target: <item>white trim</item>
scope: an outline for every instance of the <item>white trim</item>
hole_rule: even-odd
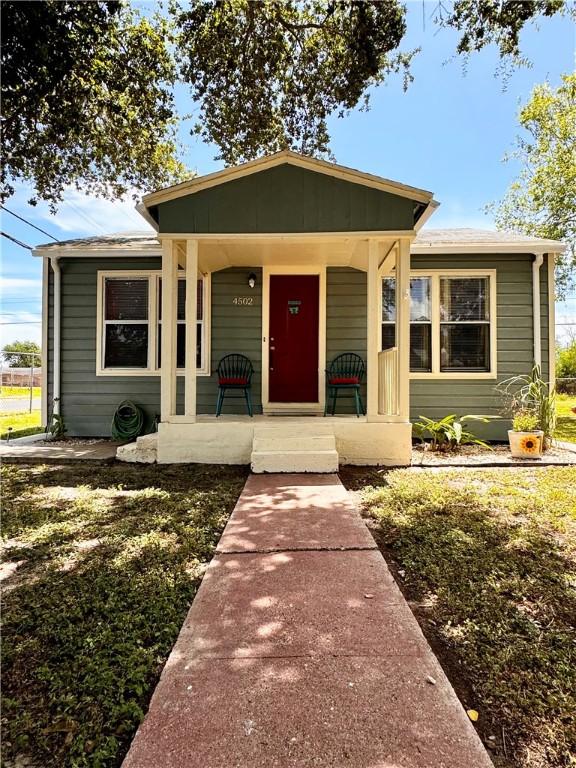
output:
[[[193,179],[156,191],[144,196],[142,202],[147,208],[232,181],[284,164],[292,165],[353,183],[369,187],[421,202],[428,203],[433,197],[431,192],[347,167],[301,155],[289,150],[284,150],[274,154]]]
[[[552,252],[547,255],[548,283],[548,329],[549,351],[549,382],[550,388],[555,387],[556,378],[555,369],[556,362],[555,317],[555,260],[556,254]]]
[[[541,368],[542,359],[541,350],[541,338],[542,334],[541,321],[540,292],[540,269],[543,263],[543,255],[539,254],[534,257],[532,264],[532,304],[533,326],[533,360],[534,364]]]
[[[163,242],[162,271],[162,313],[163,321],[161,330],[162,354],[160,398],[161,404],[161,420],[165,421],[176,414],[177,403],[176,399],[177,391],[176,365],[177,359],[177,322],[178,266],[178,255],[176,245],[173,241],[168,240]]]
[[[428,204],[418,220],[414,225],[415,232],[419,232],[424,225],[430,218],[436,210],[440,205],[440,202],[432,199]]]
[[[161,369],[158,365],[158,327],[161,323],[158,316],[158,302],[159,280],[162,274],[161,270],[138,269],[140,270],[98,270],[97,275],[96,375],[104,377],[135,376],[155,377],[161,375]],[[149,339],[148,360],[152,362],[152,366],[147,368],[103,368],[104,346],[103,342],[104,324],[104,281],[108,278],[130,279],[149,278],[149,317],[147,321],[138,321],[143,324],[147,322],[149,329]],[[196,377],[210,377],[211,370],[211,274],[198,273],[197,279],[203,279],[203,343],[202,358],[203,366],[196,371]],[[185,376],[185,368],[176,368],[176,376]],[[178,269],[178,280],[185,280],[185,272]]]
[[[257,241],[274,242],[288,240],[292,242],[307,241],[311,240],[328,242],[355,239],[377,238],[382,239],[396,239],[400,237],[416,237],[416,232],[413,228],[403,230],[393,230],[341,231],[301,232],[286,232],[278,233],[274,232],[234,233],[157,233],[158,240],[168,239],[175,240],[184,240],[192,238],[202,241],[218,240],[223,242],[246,241]]]
[[[410,372],[409,376],[410,380],[480,380],[484,379],[493,380],[497,379],[497,269],[472,269],[463,268],[459,269],[411,269],[409,278],[418,277],[431,277],[431,318],[432,372]],[[440,281],[442,277],[454,278],[485,277],[489,279],[489,311],[490,341],[490,371],[469,372],[441,372],[440,367]],[[398,347],[399,340],[395,339]]]
[[[409,421],[410,415],[410,396],[409,379],[410,357],[410,248],[408,240],[400,240],[397,254],[396,273],[396,313],[397,333],[396,344],[398,348],[397,377],[397,391],[398,415],[402,420]]]
[[[381,316],[381,311],[379,312],[381,305],[382,283],[379,277],[380,249],[380,243],[373,238],[367,241],[368,258],[367,281],[367,345],[366,350],[367,356],[366,385],[367,389],[366,402],[366,414],[369,421],[378,414],[379,402],[379,375],[378,354],[380,350],[381,325],[370,320]]]
[[[197,341],[197,291],[198,257],[198,240],[186,240],[186,268],[185,277],[186,281],[185,308],[186,327],[185,346],[184,412],[187,417],[196,417],[196,373],[197,367],[196,363]],[[204,356],[204,344],[202,338],[202,359]]]
[[[50,269],[48,257],[43,257],[42,268],[42,332],[41,357],[41,424],[46,427],[48,420],[48,370],[49,356],[48,352],[49,342],[49,272]]]
[[[262,267],[262,374],[261,378],[262,390],[261,398],[263,413],[278,412],[323,412],[325,403],[326,334],[326,265],[309,266],[285,265],[283,266]],[[270,275],[319,275],[319,307],[318,386],[319,400],[314,403],[274,403],[269,400],[269,343]]]
[[[51,259],[51,265],[54,273],[53,294],[53,368],[52,372],[53,378],[53,414],[61,414],[61,266],[57,257]]]

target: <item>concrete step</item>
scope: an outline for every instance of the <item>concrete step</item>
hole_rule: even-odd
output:
[[[277,421],[273,423],[269,422],[266,426],[255,424],[254,429],[254,437],[269,437],[300,438],[304,435],[308,435],[316,437],[334,434],[334,428],[332,424],[325,422],[321,419],[316,420],[319,422],[297,424],[283,421],[282,417],[278,417]]]
[[[277,450],[253,451],[251,458],[251,468],[254,473],[333,473],[338,471],[339,459],[337,451],[333,450]]]
[[[281,451],[322,451],[335,450],[336,447],[334,434],[316,435],[310,436],[303,434],[297,437],[293,436],[278,435],[271,431],[271,434],[265,436],[261,433],[256,433],[253,442],[253,452]]]

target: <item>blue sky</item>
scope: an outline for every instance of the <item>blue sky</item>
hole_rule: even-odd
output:
[[[472,55],[467,62],[454,54],[459,35],[451,30],[439,30],[432,20],[437,1],[422,3],[418,0],[408,3],[408,32],[402,47],[406,51],[421,46],[412,66],[414,81],[404,93],[400,76],[392,76],[387,83],[372,90],[370,110],[331,120],[332,150],[339,163],[433,191],[441,206],[429,221],[427,227],[492,227],[492,219],[481,210],[486,204],[502,197],[518,169],[514,162],[502,163],[502,158],[511,148],[518,131],[516,118],[520,104],[526,101],[534,85],[547,80],[556,87],[562,74],[574,68],[575,40],[574,26],[569,20],[555,16],[525,30],[521,46],[533,67],[514,70],[505,82],[498,76],[499,60],[495,48]],[[6,206],[56,237],[66,239],[79,236],[148,228],[143,219],[134,211],[132,201],[109,203],[71,191],[56,216],[52,216],[44,204],[34,208],[27,205],[28,191],[22,186]],[[0,345],[16,339],[40,339],[41,285],[41,264],[29,252],[2,238]],[[217,149],[189,136],[190,122],[181,124],[180,138],[185,148],[185,162],[200,174],[220,169],[222,164],[214,159]],[[2,211],[2,230],[32,246],[50,239]],[[576,297],[558,307],[559,322],[576,322]],[[194,110],[183,88],[177,92],[178,109],[184,114]]]

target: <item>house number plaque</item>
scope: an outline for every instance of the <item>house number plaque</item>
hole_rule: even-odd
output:
[[[239,306],[249,306],[253,305],[253,297],[245,296],[237,296],[233,298],[232,303]]]

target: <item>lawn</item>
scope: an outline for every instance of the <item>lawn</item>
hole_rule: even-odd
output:
[[[41,412],[37,410],[32,412],[6,413],[0,415],[0,438],[3,439],[8,435],[8,428],[12,427],[12,437],[17,437],[42,431],[41,420]]]
[[[245,481],[246,471],[238,468],[182,465],[175,467],[110,465],[93,467],[79,464],[64,466],[3,466],[3,533],[6,546],[4,614],[2,743],[5,762],[21,754],[43,768],[118,767],[142,718],[164,662],[172,646],[224,526]]]
[[[555,437],[560,440],[572,442],[576,442],[576,414],[571,410],[576,407],[576,395],[557,394],[557,425],[555,433]]]
[[[0,386],[0,397],[20,398],[30,398],[30,387],[6,386]],[[41,397],[41,387],[33,387],[32,390],[34,399]]]
[[[574,766],[576,737],[576,467],[543,469],[347,471],[342,478],[351,487],[360,490],[365,513],[382,550],[465,707],[479,711],[478,729],[498,768],[556,768]]]

